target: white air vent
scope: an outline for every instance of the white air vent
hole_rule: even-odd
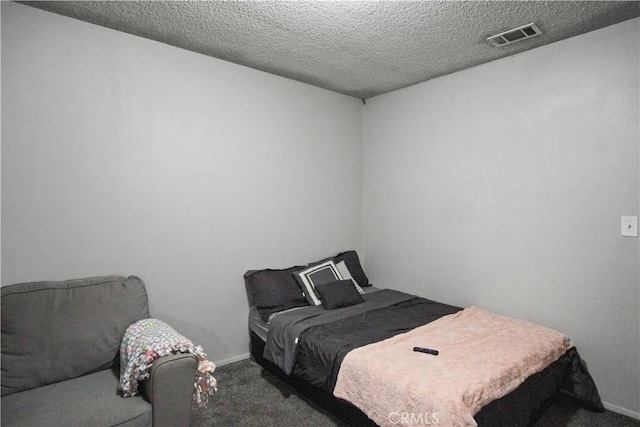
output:
[[[531,23],[496,35],[486,38],[490,43],[497,47],[505,46],[509,44],[527,39],[542,34],[541,30],[537,27],[535,23]]]

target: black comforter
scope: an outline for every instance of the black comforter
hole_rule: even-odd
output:
[[[381,308],[354,315],[349,318],[320,325],[305,330],[299,337],[297,357],[297,362],[294,373],[314,385],[325,389],[331,393],[334,389],[339,369],[343,359],[350,350],[395,336],[426,324],[443,316],[457,312],[460,308],[442,304],[422,298],[413,298],[385,308]]]

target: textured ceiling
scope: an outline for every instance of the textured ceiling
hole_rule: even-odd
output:
[[[23,2],[28,5],[197,52],[363,99],[367,98],[510,55],[640,16],[640,1],[408,1],[67,1]],[[484,40],[490,36],[534,21],[542,29],[543,35],[500,48],[494,47]]]

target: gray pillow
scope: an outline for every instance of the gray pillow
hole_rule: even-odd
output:
[[[299,270],[302,266],[297,266],[286,269],[269,269],[248,271],[244,276],[247,291],[250,295],[250,304],[255,305],[261,317],[265,322],[269,322],[269,316],[274,313],[296,307],[306,306],[308,304],[298,284],[292,275],[293,272]]]
[[[353,284],[352,280],[341,280],[315,286],[318,293],[325,309],[329,310],[344,307],[355,305],[364,302],[364,300]]]

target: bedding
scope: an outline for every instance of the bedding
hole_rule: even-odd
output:
[[[353,418],[358,426],[372,422],[364,413],[371,415],[374,407],[384,412],[390,409],[379,402],[367,402],[370,393],[358,386],[346,392],[344,378],[366,377],[369,372],[384,372],[385,363],[408,370],[407,378],[420,378],[429,375],[421,371],[424,366],[409,369],[407,361],[397,356],[403,351],[387,356],[381,353],[372,358],[362,357],[363,352],[388,347],[395,341],[426,328],[441,334],[438,324],[446,323],[448,318],[467,315],[462,308],[440,303],[394,290],[373,288],[361,269],[356,251],[347,251],[337,256],[319,261],[297,270],[289,270],[294,278],[297,273],[330,261],[330,265],[338,266],[343,261],[358,290],[347,298],[340,296],[328,304],[322,296],[323,286],[316,290],[320,304],[299,306],[272,312],[267,316],[257,315],[258,309],[253,306],[250,311],[251,356],[264,367],[287,381],[342,418]],[[536,419],[560,390],[578,399],[583,407],[597,411],[604,411],[595,384],[574,347],[567,349],[564,337],[560,338],[561,345],[541,358],[527,356],[536,363],[521,362],[506,368],[509,375],[495,374],[499,377],[516,375],[500,387],[501,393],[493,391],[467,396],[473,410],[460,418],[448,412],[446,416],[464,420],[470,425],[475,418],[480,425],[527,425]],[[432,346],[434,341],[422,339],[406,351],[420,364],[449,359],[450,349],[442,346],[439,357],[411,351],[414,346]],[[397,386],[396,379],[384,374],[373,381],[376,391]],[[329,289],[349,282],[330,281]],[[481,368],[479,378],[486,381],[485,369]],[[350,300],[356,293],[363,301]],[[421,396],[430,395],[429,390],[422,390]],[[465,360],[465,354],[458,354],[458,360]],[[339,268],[338,275],[348,279]],[[457,367],[448,367],[448,371],[455,372]],[[495,361],[497,356],[490,356],[490,360]],[[490,339],[492,333],[482,339]]]
[[[273,313],[268,317],[266,321],[262,318],[256,306],[252,305],[249,310],[249,330],[256,335],[263,343],[266,342],[269,326],[270,319],[275,317],[290,310],[297,310],[305,307],[298,307]],[[362,289],[362,295],[379,291],[380,289],[374,286],[370,286]],[[262,356],[262,349],[260,353]]]
[[[355,348],[356,343],[379,340],[379,336],[394,335],[395,329],[385,316],[375,316],[380,313],[377,309],[389,307],[416,298],[409,294],[384,289],[373,293],[364,295],[365,303],[327,311],[321,306],[311,306],[304,309],[280,313],[271,319],[264,351],[264,357],[275,364],[287,374],[291,374],[297,361],[298,368],[304,368],[306,364],[300,358],[309,358],[309,369],[321,376],[315,376],[301,372],[305,378],[314,384],[321,385],[332,382],[330,377],[334,358],[332,354],[344,350]],[[389,327],[384,335],[386,323]],[[317,357],[317,364],[312,360]],[[304,354],[298,353],[304,350]]]
[[[437,330],[438,321],[462,312],[461,308],[440,303],[390,289],[383,289],[363,295],[364,303],[333,310],[325,310],[321,306],[307,307],[274,314],[269,322],[267,336],[260,358],[275,365],[280,371],[330,395],[334,395],[337,383],[345,358],[350,357],[351,361],[344,366],[354,365],[364,370],[369,364],[374,372],[383,368],[357,355],[371,346],[386,347],[390,341],[409,334],[413,331],[430,325]],[[519,399],[511,399],[508,404],[494,405],[487,400],[481,403],[493,408],[488,417],[484,410],[475,416],[494,423],[496,416],[509,421],[517,411],[517,416],[526,420],[560,389],[578,399],[583,406],[596,411],[603,410],[597,389],[574,347],[567,350],[564,337],[559,334],[556,343],[563,349],[560,353],[549,358],[542,364],[544,368],[552,362],[549,368],[539,372],[539,366],[527,373],[534,377],[526,391]],[[445,354],[434,356],[411,352],[413,345],[434,345],[421,341],[408,347],[408,353],[427,363],[427,357],[443,360]],[[391,362],[391,366],[406,368],[407,364],[392,357],[379,357],[381,363]],[[378,386],[393,387],[396,380],[393,375],[384,375]],[[493,394],[492,399],[501,397],[505,399],[519,390],[506,387],[504,393]],[[339,386],[337,397],[359,405],[357,398],[343,395]],[[410,378],[419,378],[423,373],[410,368]],[[520,384],[527,376],[519,378],[509,385]],[[539,401],[535,399],[536,393],[540,393]],[[482,368],[480,378],[484,378]],[[368,410],[363,404],[361,409]]]
[[[470,307],[389,339],[353,350],[343,360],[333,395],[353,403],[380,426],[393,426],[395,419],[388,414],[399,413],[414,414],[429,413],[436,417],[439,423],[449,426],[476,426],[474,415],[485,405],[508,394],[533,374],[539,372],[565,354],[570,346],[569,340],[558,332],[532,323],[493,314],[476,307]],[[439,350],[434,357],[411,349],[426,343]]]

